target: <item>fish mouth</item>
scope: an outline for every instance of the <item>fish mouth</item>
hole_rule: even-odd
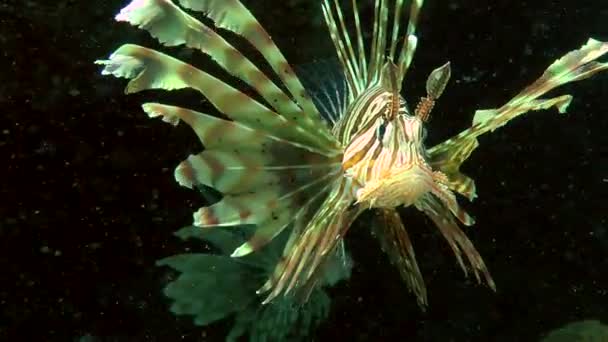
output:
[[[356,191],[357,203],[362,203],[367,205],[371,208],[393,208],[402,205],[409,206],[416,202],[420,197],[432,190],[434,181],[432,170],[422,165],[416,165],[395,169],[385,177],[367,182],[364,186]]]

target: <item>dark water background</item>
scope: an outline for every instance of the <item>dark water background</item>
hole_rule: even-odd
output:
[[[157,47],[147,34],[111,20],[126,1],[5,1],[0,1],[0,159],[0,337],[0,341],[75,341],[86,335],[93,341],[221,341],[230,322],[203,329],[192,326],[190,319],[173,317],[160,290],[166,281],[165,273],[153,265],[156,259],[184,251],[184,246],[171,232],[191,222],[191,211],[202,203],[196,194],[180,187],[173,181],[173,167],[188,155],[201,147],[185,124],[176,128],[146,117],[138,107],[145,95],[123,96],[124,81],[101,77],[93,61],[106,56],[125,41]],[[589,318],[608,320],[608,72],[589,79],[560,89],[576,95],[567,115],[559,116],[554,110],[533,113],[480,140],[481,145],[462,169],[477,181],[479,199],[464,205],[478,222],[467,230],[497,282],[497,294],[464,278],[448,246],[429,221],[413,210],[402,210],[429,290],[429,310],[423,314],[370,235],[365,216],[350,231],[348,241],[356,263],[352,279],[331,290],[333,301],[331,316],[315,336],[320,341],[537,341],[543,333],[569,322]],[[602,1],[538,0],[531,1],[461,0],[428,0],[421,16],[419,47],[403,90],[411,103],[424,94],[424,81],[429,71],[448,60],[452,61],[452,80],[436,108],[430,128],[430,140],[437,143],[469,125],[475,109],[498,107],[532,81],[555,59],[585,43],[589,36],[608,41],[608,3]],[[331,44],[325,32],[316,0],[284,1],[244,1],[267,29],[293,65],[332,55]],[[189,58],[185,51],[176,50],[178,57]]]

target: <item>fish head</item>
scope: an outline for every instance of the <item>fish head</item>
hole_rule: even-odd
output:
[[[425,120],[410,113],[406,101],[400,96],[397,88],[384,81],[383,91],[377,92],[374,99],[367,99],[368,103],[381,104],[375,112],[369,114],[366,122],[347,144],[343,157],[342,165],[346,176],[351,178],[356,186],[355,194],[357,202],[371,207],[390,208],[402,205],[409,206],[415,202],[423,195],[431,190],[434,180],[433,171],[428,162],[424,143],[426,136]]]
[[[392,208],[401,205],[407,206],[412,204],[421,196],[428,192],[433,184],[433,171],[427,161],[424,143],[426,132],[424,124],[419,118],[406,114],[401,114],[388,121],[384,118],[380,118],[378,122],[356,136],[346,149],[343,162],[347,177],[351,177],[357,186],[356,195],[357,202],[364,203],[370,207]]]

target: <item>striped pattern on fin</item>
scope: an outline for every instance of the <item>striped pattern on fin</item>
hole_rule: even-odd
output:
[[[190,188],[202,184],[212,187],[225,194],[237,194],[280,184],[300,185],[326,177],[339,167],[339,159],[329,159],[325,156],[313,153],[291,142],[279,139],[235,122],[221,119],[205,114],[183,108],[155,103],[147,103],[142,106],[145,112],[152,117],[160,116],[165,121],[175,125],[181,119],[190,125],[207,149],[196,155],[192,155],[178,166],[175,173],[177,181],[182,185]]]
[[[189,124],[206,148],[203,152],[191,156],[176,168],[175,177],[180,184],[192,188],[210,187],[222,193],[223,198],[210,206],[199,209],[194,215],[195,226],[204,227],[227,227],[247,225],[257,225],[252,237],[233,252],[233,256],[243,256],[257,250],[272,240],[287,227],[292,226],[301,233],[342,176],[341,164],[342,146],[333,136],[295,74],[269,36],[243,5],[237,0],[178,1],[182,7],[202,12],[220,28],[224,28],[242,36],[262,54],[283,84],[276,84],[245,56],[212,29],[188,14],[169,0],[134,0],[115,17],[146,30],[163,44],[169,46],[183,45],[200,50],[208,55],[221,67],[253,88],[264,99],[258,101],[220,79],[166,54],[137,45],[127,44],[120,47],[108,59],[95,62],[104,66],[101,74],[130,79],[125,92],[131,93],[148,89],[171,90],[189,88],[197,90],[220,112],[231,120],[226,120],[183,108],[157,103],[145,103],[142,108],[151,117],[158,117],[174,126],[181,120]]]
[[[379,241],[382,249],[388,256],[392,264],[397,267],[400,274],[410,290],[416,297],[418,305],[424,309],[428,304],[427,292],[426,287],[415,257],[413,246],[399,214],[395,209],[378,209],[372,226],[374,235]]]
[[[167,46],[177,46],[182,45],[199,50],[208,55],[227,72],[243,81],[258,92],[271,107],[279,114],[291,119],[301,126],[327,140],[329,136],[329,131],[318,127],[321,123],[317,120],[311,120],[313,116],[305,114],[302,109],[287,95],[278,87],[255,65],[237,49],[229,43],[219,34],[195,18],[185,12],[169,0],[134,0],[116,16],[116,20],[129,22],[131,24],[147,31],[161,43]]]
[[[177,167],[175,173],[176,180],[182,185],[192,188],[201,185],[211,186],[224,194],[223,199],[211,206],[200,208],[194,215],[194,225],[204,228],[252,224],[259,226],[250,239],[234,251],[233,256],[243,256],[259,249],[272,240],[290,224],[295,221],[309,222],[312,214],[319,207],[318,198],[323,199],[341,175],[340,155],[332,159],[312,152],[288,141],[281,140],[240,124],[178,107],[154,103],[145,103],[142,108],[152,117],[160,116],[165,121],[175,125],[181,119],[191,126],[207,149],[196,155],[192,155]]]
[[[433,176],[434,180],[434,184],[431,187],[430,193],[431,193],[444,204],[447,209],[463,224],[466,226],[472,226],[476,221],[464,210],[459,205],[455,195],[449,188],[449,182],[446,175],[440,172],[434,172]]]
[[[496,290],[495,284],[482,258],[472,243],[458,226],[449,210],[436,198],[428,194],[415,203],[416,208],[424,213],[433,221],[444,237],[453,251],[459,264],[466,276],[468,272],[462,257],[463,253],[467,259],[478,282],[481,282],[480,272],[483,276],[485,281],[491,289]]]
[[[289,64],[283,55],[277,47],[268,33],[246,7],[239,0],[178,0],[179,4],[185,8],[195,11],[203,12],[209,18],[214,21],[216,26],[230,31],[240,35],[255,47],[262,55],[281,80],[303,110],[303,114],[320,126],[324,125],[316,108]]]
[[[442,172],[449,178],[449,188],[471,199],[475,198],[475,188],[472,180],[459,172],[460,165],[466,160],[478,145],[477,137],[505,125],[511,120],[530,111],[544,110],[555,106],[561,114],[565,112],[572,99],[572,95],[563,95],[547,99],[538,98],[553,89],[566,83],[581,80],[608,69],[608,64],[594,61],[608,52],[608,43],[600,42],[591,38],[587,43],[579,49],[570,52],[550,65],[541,77],[500,108],[476,111],[472,126],[453,137],[429,149],[430,163],[434,169]]]
[[[348,181],[344,180],[336,186],[324,200],[312,218],[306,222],[300,221],[299,225],[295,227],[284,249],[282,260],[276,266],[273,274],[258,292],[268,292],[264,303],[267,303],[279,295],[291,293],[305,302],[306,297],[316,285],[322,275],[320,271],[329,257],[333,255],[337,243],[343,238],[351,224],[362,211],[362,207],[352,205],[354,198],[351,187]]]
[[[342,65],[352,99],[371,85],[379,82],[382,67],[387,59],[397,65],[399,70],[397,81],[400,86],[413,58],[417,43],[415,34],[420,10],[423,4],[423,0],[415,0],[411,2],[408,24],[400,51],[397,56],[395,55],[400,33],[400,21],[404,0],[394,0],[392,31],[389,38],[389,0],[376,0],[374,7],[373,33],[369,56],[369,62],[365,50],[356,0],[352,2],[357,47],[356,53],[344,19],[344,14],[337,0],[330,4],[330,0],[324,0],[322,4],[323,14],[339,59]],[[388,57],[385,53],[388,47],[389,51]],[[386,45],[390,39],[390,48]]]
[[[337,142],[320,139],[317,134],[301,127],[296,122],[279,115],[267,107],[215,77],[179,60],[165,54],[141,46],[130,44],[124,44],[111,55],[110,59],[96,62],[105,65],[102,74],[131,79],[126,88],[126,93],[132,93],[148,89],[160,89],[171,90],[187,88],[195,89],[205,96],[219,111],[235,121],[254,129],[258,129],[282,139],[291,141],[326,155],[334,155],[339,153]]]

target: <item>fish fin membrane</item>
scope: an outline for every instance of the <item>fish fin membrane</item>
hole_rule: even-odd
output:
[[[327,141],[332,138],[317,110],[305,90],[287,62],[268,34],[254,17],[238,0],[204,1],[193,1],[181,0],[176,2],[184,8],[203,12],[205,16],[215,22],[216,27],[225,29],[241,36],[255,47],[263,56],[290,93],[286,93],[279,87],[247,57],[227,41],[215,30],[184,11],[171,0],[134,0],[116,16],[116,20],[124,21],[147,31],[162,44],[168,46],[179,46],[184,45],[208,55],[228,73],[240,79],[264,98],[266,102],[280,114]]]
[[[207,186],[217,190],[224,196],[218,202],[198,210],[194,215],[194,225],[204,228],[255,225],[259,228],[249,241],[236,250],[233,256],[242,256],[260,249],[297,220],[303,220],[318,198],[324,198],[340,175],[341,145],[332,135],[327,125],[297,77],[270,37],[251,14],[238,0],[206,1],[134,0],[119,12],[116,19],[146,30],[162,44],[169,46],[184,45],[209,55],[219,66],[257,92],[263,100],[257,100],[222,80],[189,64],[158,51],[133,44],[126,44],[120,47],[106,60],[96,61],[103,66],[102,74],[130,79],[125,92],[131,93],[149,89],[171,90],[189,88],[200,92],[216,110],[228,118],[224,119],[180,107],[157,103],[145,103],[142,108],[151,117],[158,117],[174,126],[182,120],[192,127],[206,149],[201,153],[192,155],[176,168],[175,177],[179,184],[190,188]],[[277,85],[248,58],[221,36],[218,28],[229,30],[241,36],[259,51],[282,83]],[[215,23],[215,28],[209,27],[179,7],[195,11],[199,11]]]
[[[348,85],[338,60],[334,58],[319,59],[313,62],[296,66],[295,71],[308,91],[316,107],[318,108],[321,115],[333,127],[338,120],[345,114],[346,106],[349,102],[349,92]]]

